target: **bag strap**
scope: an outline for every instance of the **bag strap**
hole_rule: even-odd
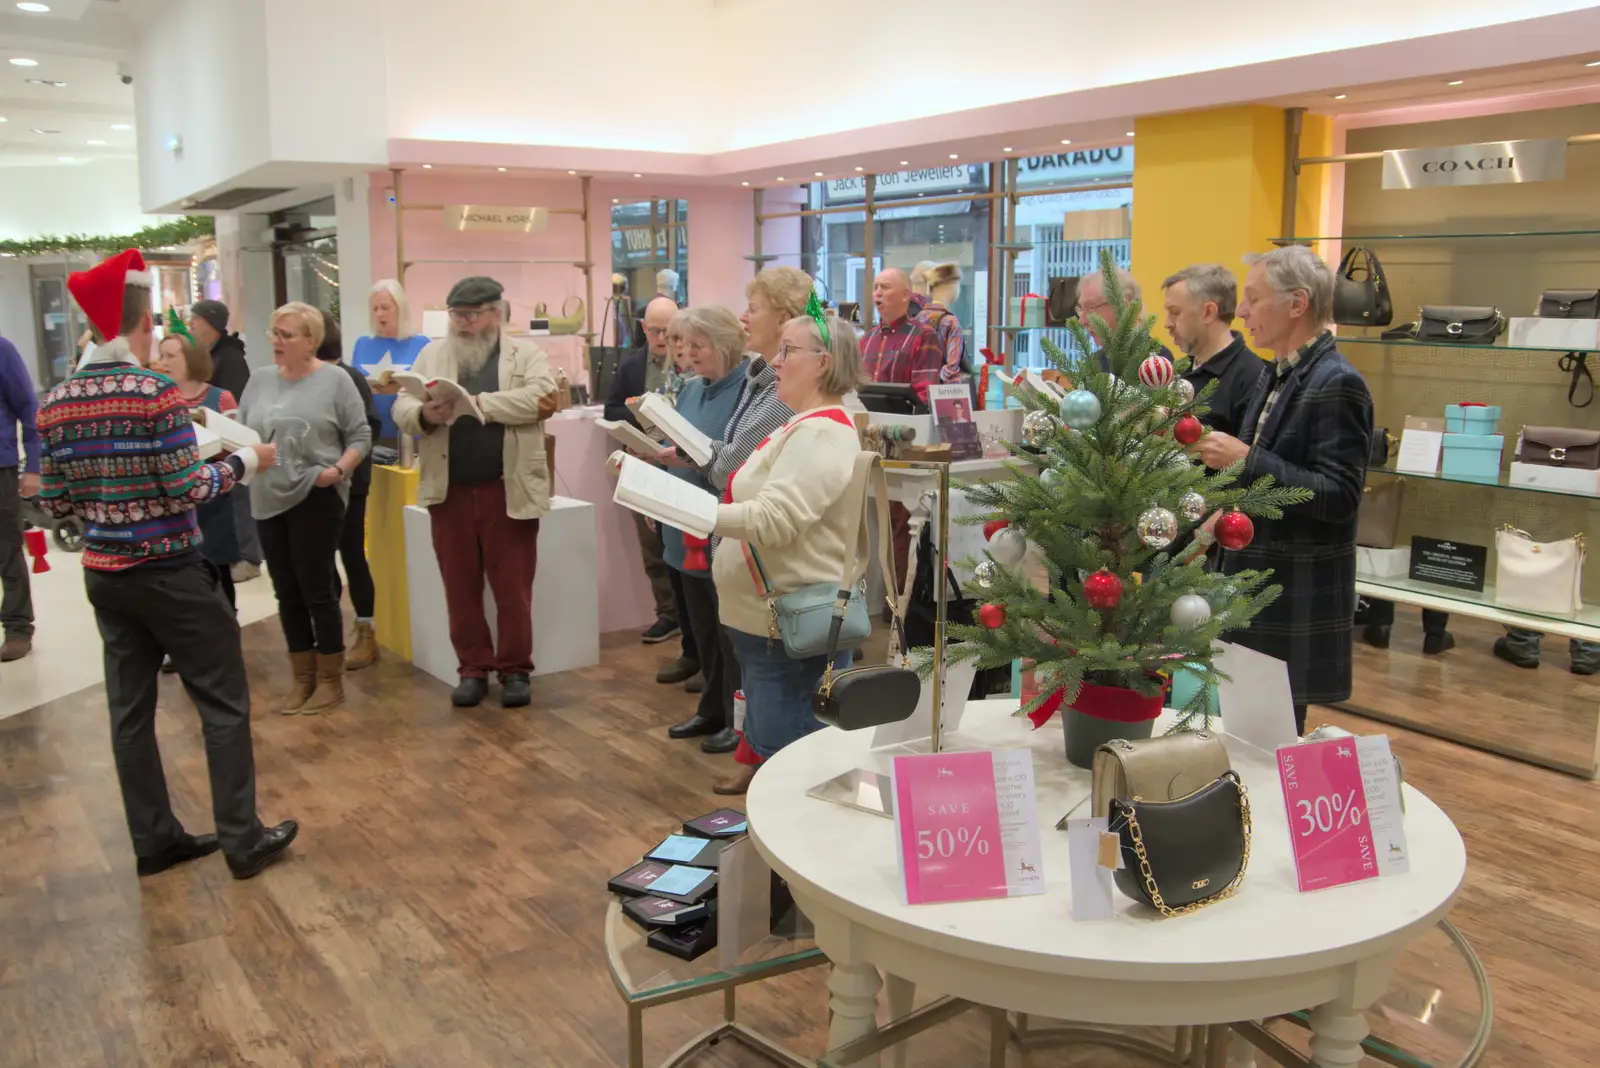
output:
[[[858,529],[855,550],[848,554],[834,606],[827,643],[827,673],[830,680],[832,663],[837,654],[839,639],[852,588],[864,572],[871,555],[873,539],[868,520],[869,485],[877,522],[879,560],[885,585],[886,601],[891,613],[892,625],[902,647],[904,640],[896,594],[897,584],[892,551],[892,536],[889,516],[887,479],[881,464],[881,456],[875,452],[863,451],[857,455],[849,492],[856,511]]]
[[[1570,405],[1580,408],[1589,406],[1595,399],[1595,384],[1593,376],[1587,365],[1587,353],[1574,351],[1566,354],[1559,359],[1559,366],[1562,371],[1569,372],[1571,376],[1567,397]],[[1579,388],[1586,381],[1588,388],[1587,399],[1579,403],[1576,398]]]
[[[562,310],[561,318],[569,318],[576,314],[581,316],[584,309],[584,302],[582,297],[578,295],[569,295],[564,299]],[[568,307],[574,299],[578,302],[577,312],[575,313],[568,311]]]

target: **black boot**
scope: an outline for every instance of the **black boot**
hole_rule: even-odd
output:
[[[700,672],[700,665],[697,661],[681,657],[661,665],[656,675],[656,682],[663,684],[675,684],[684,682]]]
[[[1424,654],[1437,655],[1454,647],[1456,643],[1451,633],[1447,631],[1425,633],[1423,647]]]
[[[1390,644],[1391,627],[1389,625],[1367,624],[1362,633],[1362,640],[1375,648],[1387,649]]]
[[[1537,656],[1530,658],[1513,649],[1508,638],[1503,636],[1496,640],[1493,646],[1493,655],[1517,666],[1522,668],[1535,669],[1539,666],[1539,660]]]
[[[488,692],[488,681],[482,677],[462,677],[457,686],[451,691],[451,702],[454,707],[460,708],[475,707],[482,702]]]

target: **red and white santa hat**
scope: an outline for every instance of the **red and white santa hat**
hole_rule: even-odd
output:
[[[67,281],[68,289],[104,341],[120,335],[125,289],[129,285],[151,288],[154,280],[139,250],[128,249],[107,258],[88,270],[71,273]]]

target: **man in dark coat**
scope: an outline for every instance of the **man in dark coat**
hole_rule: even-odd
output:
[[[222,302],[214,300],[201,300],[193,306],[189,319],[189,327],[194,337],[211,355],[213,366],[213,373],[210,384],[231,392],[236,400],[241,399],[250,375],[243,341],[239,335],[228,331],[229,310]]]
[[[1195,447],[1200,458],[1213,470],[1243,459],[1242,485],[1269,474],[1279,483],[1313,490],[1311,501],[1287,507],[1279,520],[1256,519],[1254,538],[1246,548],[1223,553],[1222,571],[1269,570],[1282,595],[1231,640],[1287,662],[1298,730],[1304,731],[1307,704],[1345,701],[1351,693],[1357,511],[1361,501],[1372,427],[1372,399],[1363,378],[1339,352],[1329,330],[1335,281],[1332,270],[1306,246],[1289,246],[1246,258],[1251,265],[1239,310],[1257,348],[1274,353],[1274,367],[1259,380],[1238,436],[1210,431]],[[1208,533],[1215,527],[1215,515],[1204,526]]]

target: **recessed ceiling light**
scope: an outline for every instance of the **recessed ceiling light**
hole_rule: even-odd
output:
[[[787,179],[783,176],[778,176],[776,180],[779,182],[783,182]]]
[[[18,2],[15,6],[22,11],[30,13],[48,13],[51,9],[49,5],[41,2]]]
[[[429,164],[423,164],[421,169],[433,169],[433,165]]]
[[[7,117],[1,116],[0,115],[0,123],[4,123],[8,121]]]
[[[1069,145],[1073,143],[1071,139],[1062,139],[1059,144],[1065,145]]]
[[[18,57],[13,57],[8,61],[13,65],[21,67],[34,67],[38,66],[38,61],[32,58]]]
[[[751,182],[747,181],[742,181],[741,184],[742,187],[749,187]]]
[[[950,153],[949,158],[953,160],[959,159],[959,154],[955,153]]]
[[[1447,86],[1459,86],[1464,84],[1464,79],[1454,79],[1446,82]]]
[[[1125,136],[1131,137],[1135,136],[1135,131],[1130,130],[1126,132]]]
[[[62,88],[66,87],[67,83],[63,81],[52,80],[39,78],[29,78],[24,80],[29,84],[41,85],[56,88]]]
[[[1331,99],[1338,100],[1343,100],[1347,98],[1347,94],[1343,93],[1339,93],[1335,94],[1332,94]]]
[[[58,156],[58,162],[68,163],[75,162],[75,157],[71,156]]]
[[[117,131],[125,131],[132,130],[133,128],[132,124],[126,123],[114,123],[116,124],[111,124],[110,129]]]
[[[101,139],[89,139],[86,143],[91,146],[105,146],[107,142]]]
[[[1600,60],[1589,61],[1584,65],[1589,68],[1593,68],[1600,67]]]
[[[899,166],[909,166],[909,162],[904,160],[899,162]]]
[[[32,128],[32,132],[36,134],[47,135],[59,134],[60,130],[40,128]]]
[[[613,198],[612,201],[613,204],[618,204],[620,203],[620,199],[618,198]]]
[[[497,171],[502,172],[506,172],[507,168],[503,166],[497,167]]]
[[[819,178],[824,176],[824,172],[818,171],[814,172],[814,176]]]
[[[1005,146],[1001,151],[1008,153],[1013,151],[1012,146]]]
[[[577,174],[576,170],[568,170],[569,176],[574,176]]]

